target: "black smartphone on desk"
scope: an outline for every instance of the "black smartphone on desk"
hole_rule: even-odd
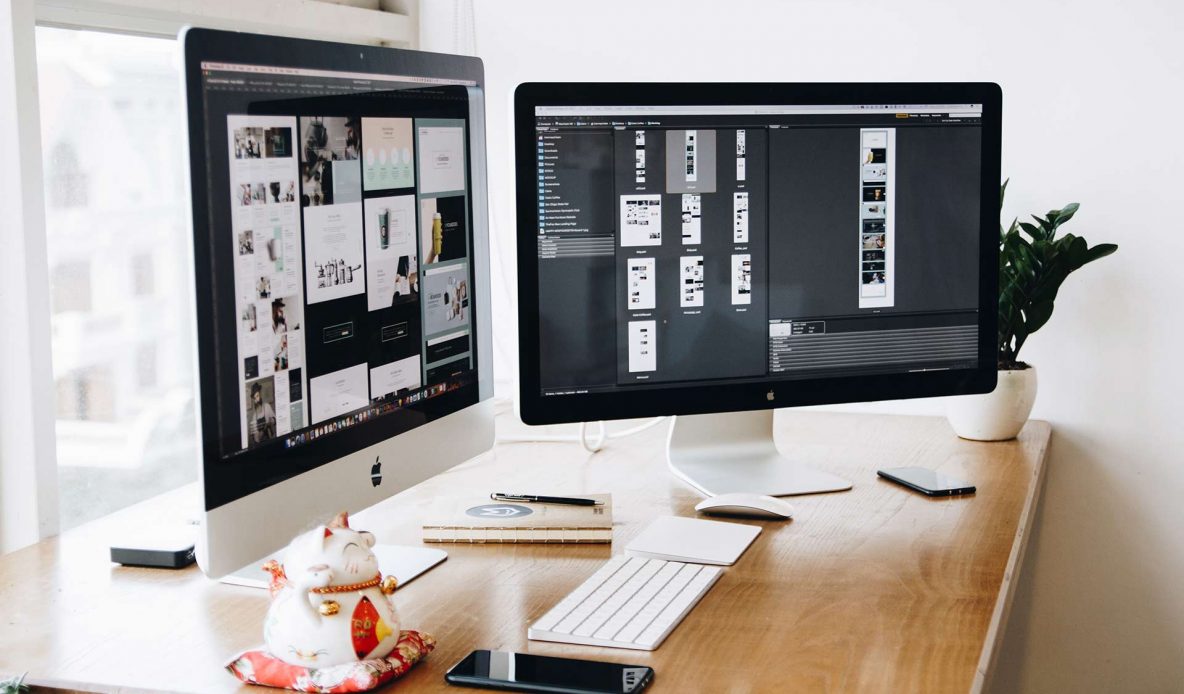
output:
[[[880,470],[876,471],[879,476],[930,496],[948,496],[975,493],[976,487],[971,484],[948,476],[926,468],[914,467],[900,467]]]
[[[634,694],[645,689],[653,679],[654,671],[651,667],[542,656],[502,651],[475,650],[449,670],[444,679],[451,684],[509,691],[544,692],[555,694]]]

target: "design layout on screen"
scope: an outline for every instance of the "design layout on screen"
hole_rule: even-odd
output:
[[[659,246],[662,241],[662,232],[661,195],[627,195],[621,197],[621,227],[620,237],[622,246]]]
[[[425,302],[424,306],[425,324],[425,334],[431,336],[444,332],[453,331],[458,327],[469,325],[470,303],[468,283],[468,265],[462,262],[457,264],[437,265],[425,268]]]
[[[221,429],[223,458],[270,443],[291,448],[475,383],[472,312],[471,214],[468,187],[468,95],[463,87],[422,85],[374,79],[375,91],[359,95],[351,75],[293,69],[281,88],[270,73],[246,66],[221,66],[203,73],[209,130],[226,133],[209,156],[211,185],[221,201],[211,212],[214,293],[234,302],[222,328],[233,331],[235,355],[217,354],[219,410],[239,414]],[[283,115],[254,115],[260,102]],[[398,99],[389,98],[390,90],[403,90]]]
[[[448,192],[462,192],[466,190],[465,141],[465,129],[461,123],[443,123],[435,125],[422,125],[417,129],[420,151],[420,192],[424,194]]]
[[[680,307],[700,307],[704,305],[704,284],[705,272],[703,256],[682,256],[680,260]]]
[[[628,306],[630,310],[638,310],[653,309],[655,305],[656,288],[655,262],[654,258],[636,258],[628,261],[629,265],[629,285]]]
[[[655,321],[635,321],[628,324],[629,353],[629,372],[653,372],[657,367]]]
[[[231,236],[234,250],[235,310],[238,317],[238,374],[241,447],[260,444],[303,427],[306,419],[303,374],[304,352],[302,262],[296,181],[299,172],[292,145],[296,129],[295,117],[234,115],[227,118]]]
[[[362,124],[362,138],[365,143],[363,164],[363,187],[365,191],[401,189],[415,187],[413,145],[413,120],[409,118],[366,118]]]
[[[418,257],[415,230],[415,195],[407,194],[398,196],[368,198],[364,203],[365,222],[364,227],[367,264],[366,272],[368,309],[374,312],[400,303],[415,302],[418,297]]]
[[[733,254],[732,259],[732,272],[731,299],[733,304],[750,304],[752,288],[751,273],[751,254]]]
[[[682,194],[682,241],[684,245],[698,245],[701,241],[701,196],[697,194]]]
[[[859,235],[855,251],[859,268],[858,283],[859,305],[860,309],[891,307],[894,302],[895,256],[895,205],[893,201],[895,193],[895,128],[866,128],[861,130],[860,173],[860,206]],[[870,262],[861,255],[869,241],[879,253],[878,259]]]
[[[540,393],[555,397],[653,387],[657,384],[763,383],[773,379],[801,379],[979,368],[980,208],[983,135],[982,105],[695,106],[688,105],[538,106],[533,120],[540,139],[531,170],[538,172],[538,203],[546,218],[537,240],[538,296],[519,298],[537,305]]]

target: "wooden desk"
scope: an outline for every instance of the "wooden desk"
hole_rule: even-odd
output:
[[[657,651],[651,653],[527,641],[525,629],[660,514],[692,515],[698,495],[666,472],[662,429],[656,428],[590,456],[573,444],[509,444],[374,507],[365,526],[387,542],[418,543],[417,515],[432,498],[466,489],[481,493],[496,489],[570,493],[612,491],[617,534],[612,546],[446,546],[451,558],[395,594],[404,626],[434,633],[439,648],[391,691],[445,690],[444,671],[475,647],[646,664],[655,668],[657,692],[870,691],[946,692],[982,689],[996,654],[1042,481],[1050,426],[1030,421],[1018,441],[986,444],[958,440],[943,419],[799,412],[779,416],[777,430],[785,452],[855,481],[851,492],[793,498],[797,513],[791,522],[764,522],[764,532]],[[243,687],[221,667],[230,655],[259,643],[268,600],[264,592],[207,581],[196,568],[174,571],[120,568],[107,562],[105,535],[117,519],[106,519],[0,558],[0,676],[28,671],[30,683],[70,690],[113,692],[161,691],[220,692],[268,690]],[[978,484],[977,495],[932,500],[875,477],[876,468],[904,465],[931,467]],[[194,493],[191,488],[145,504],[138,511],[174,515]]]

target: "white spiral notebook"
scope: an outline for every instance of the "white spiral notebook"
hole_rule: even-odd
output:
[[[611,494],[579,494],[603,503],[595,506],[493,501],[488,497],[471,497],[439,500],[423,523],[423,541],[434,543],[552,543],[559,544],[610,543],[613,539]]]

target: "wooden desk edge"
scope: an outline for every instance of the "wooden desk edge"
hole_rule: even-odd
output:
[[[1030,420],[1019,436],[1033,436],[1039,440],[1039,454],[1032,474],[1034,478],[1030,485],[1016,529],[1016,534],[1004,573],[1000,589],[970,690],[972,694],[981,694],[986,691],[994,671],[1016,590],[1016,578],[1021,568],[1031,533],[1035,508],[1042,492],[1047,466],[1047,458],[1051,435],[1051,425],[1044,420]]]
[[[969,689],[976,694],[986,691],[991,681],[1016,591],[1017,577],[1021,569],[1035,517],[1035,509],[1040,500],[1047,468],[1047,459],[1050,445],[1051,427],[1047,422],[1032,419],[1020,433],[1024,462],[1031,465],[1027,488],[987,630],[983,637],[979,660],[973,673]],[[33,692],[50,691],[72,694],[84,692],[95,692],[103,694],[146,694],[147,690],[122,685],[100,684],[82,681],[65,681],[52,677],[40,677],[32,676],[26,682]],[[1,679],[19,673],[0,673]]]

